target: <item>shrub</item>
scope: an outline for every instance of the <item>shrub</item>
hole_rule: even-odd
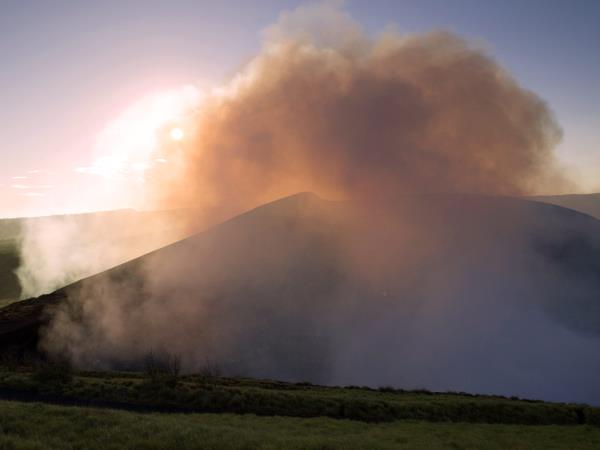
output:
[[[65,360],[59,360],[57,361],[47,361],[39,363],[36,365],[33,377],[35,381],[44,384],[63,384],[70,383],[73,378],[73,371],[69,362]]]
[[[585,407],[582,412],[583,414],[584,419],[583,421],[587,424],[591,425],[600,426],[600,410],[597,408]]]
[[[379,391],[383,393],[396,393],[396,389],[390,386],[382,386],[378,388]]]
[[[199,376],[207,378],[216,378],[221,376],[222,372],[220,366],[215,362],[208,358],[206,358],[204,364],[199,371]]]
[[[179,355],[166,352],[158,353],[152,350],[151,350],[144,356],[144,373],[154,382],[165,382],[169,384],[176,384],[181,370],[181,358]]]

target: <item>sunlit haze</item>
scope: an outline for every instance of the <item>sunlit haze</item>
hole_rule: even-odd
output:
[[[88,409],[120,407],[159,420],[168,416],[177,440],[126,441],[122,447],[190,448],[199,443],[181,426],[183,415],[202,422],[203,412],[225,413],[232,429],[264,419],[278,424],[291,415],[310,440],[308,447],[282,428],[277,442],[263,441],[268,448],[347,448],[368,426],[379,427],[369,443],[350,448],[376,448],[383,434],[425,424],[459,431],[471,441],[445,436],[438,446],[476,447],[488,441],[506,448],[544,448],[524,441],[534,429],[548,443],[564,431],[580,437],[563,448],[600,442],[599,409],[600,379],[600,126],[600,2],[555,0],[447,0],[73,1],[9,0],[0,2],[0,218],[0,404],[36,400],[35,417],[22,413],[0,441],[35,446],[21,430],[58,430],[58,422],[42,420],[42,402],[90,405]],[[338,435],[344,441],[313,439],[313,427],[328,419],[327,431],[343,418],[358,432]],[[89,429],[98,421],[86,420],[64,435],[69,443]],[[252,444],[233,438],[240,449],[263,445],[261,431],[252,426]],[[506,427],[500,445],[480,425]],[[407,445],[427,446],[420,431]],[[66,449],[55,440],[38,444]]]
[[[266,28],[278,18],[280,13],[304,3],[297,1],[217,2],[178,1],[172,2],[103,2],[95,3],[7,1],[0,4],[0,51],[4,69],[0,74],[2,109],[0,113],[0,212],[1,216],[37,215],[146,206],[144,186],[156,165],[174,164],[178,149],[197,131],[185,127],[191,111],[200,108],[204,94],[218,92],[231,81],[262,46]],[[449,3],[437,0],[390,2],[346,1],[343,8],[373,36],[392,26],[399,34],[445,29],[455,31],[483,47],[526,88],[533,90],[548,104],[563,132],[555,154],[574,184],[556,187],[555,193],[600,191],[600,133],[596,124],[600,116],[599,63],[595,48],[599,38],[600,3],[577,1],[568,4],[546,1],[484,3],[468,0]]]

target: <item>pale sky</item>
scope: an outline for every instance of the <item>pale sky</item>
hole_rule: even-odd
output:
[[[0,0],[0,217],[80,211],[130,206],[126,197],[90,201],[90,193],[115,189],[115,182],[89,172],[100,145],[114,145],[114,121],[141,108],[167,109],[196,95],[191,85],[201,88],[227,81],[261,48],[261,30],[275,21],[281,12],[306,2],[296,1],[197,1],[185,0],[157,1],[56,1]],[[499,1],[486,0],[348,0],[345,8],[372,34],[394,24],[401,33],[445,28],[481,42],[516,79],[548,102],[564,131],[564,138],[556,153],[572,174],[584,192],[600,191],[600,58],[597,51],[600,40],[600,1],[513,0]],[[168,100],[159,97],[164,91],[172,93]]]

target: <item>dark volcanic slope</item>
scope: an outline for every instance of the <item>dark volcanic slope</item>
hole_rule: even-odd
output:
[[[284,229],[287,234],[295,235],[294,240],[308,230],[300,230],[301,227],[314,228],[321,227],[324,223],[308,224],[312,219],[310,212],[312,206],[325,213],[319,217],[335,214],[335,204],[319,200],[310,193],[270,204],[235,218],[209,230],[116,267],[107,271],[72,284],[53,293],[36,298],[20,301],[0,309],[0,346],[5,347],[19,347],[22,341],[11,339],[13,335],[20,337],[24,330],[34,330],[41,324],[45,324],[55,306],[59,305],[75,292],[106,283],[118,283],[125,279],[129,289],[131,283],[142,289],[148,282],[145,267],[158,264],[168,267],[180,266],[179,261],[183,262],[182,272],[171,274],[163,268],[158,276],[166,278],[174,275],[174,283],[185,285],[182,281],[187,277],[196,282],[214,275],[207,272],[211,267],[216,268],[215,264],[205,264],[202,275],[186,272],[190,270],[195,271],[202,266],[203,260],[214,259],[214,254],[227,255],[237,254],[237,249],[244,240],[247,245],[256,245],[259,252],[268,251],[269,244],[273,245],[272,238]],[[246,262],[258,269],[249,258],[240,258],[239,262]],[[231,266],[232,261],[227,261],[229,271],[238,271],[239,267]],[[280,236],[285,242],[286,236]],[[226,274],[220,274],[221,280]],[[134,298],[138,293],[131,293]],[[27,339],[27,343],[31,343],[31,339]]]
[[[219,365],[225,373],[341,384],[389,385],[486,392],[559,400],[600,402],[599,362],[600,222],[588,216],[556,206],[518,199],[471,196],[428,196],[400,198],[392,204],[353,209],[346,204],[326,202],[311,194],[299,194],[261,207],[190,238],[46,296],[0,310],[0,342],[7,346],[35,340],[34,331],[43,318],[44,305],[57,305],[48,329],[43,332],[42,348],[69,356],[81,366],[128,368],[140,361],[150,348],[181,354],[186,370],[197,370],[207,363]]]
[[[600,193],[594,193],[592,194],[572,194],[566,195],[544,196],[530,197],[530,199],[541,202],[557,205],[587,214],[600,220]]]

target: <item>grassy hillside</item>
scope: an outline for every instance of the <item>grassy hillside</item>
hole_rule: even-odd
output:
[[[433,393],[426,391],[406,391],[387,388],[348,387],[344,388],[311,385],[307,383],[288,383],[266,380],[193,375],[179,376],[163,372],[146,375],[130,373],[82,372],[72,373],[64,367],[55,365],[43,365],[34,369],[0,370],[0,398],[39,400],[79,405],[99,405],[125,409],[179,412],[204,412],[253,414],[262,416],[317,417],[358,420],[366,422],[389,422],[399,420],[422,420],[440,422],[502,423],[532,425],[572,425],[583,424],[600,425],[600,409],[583,405],[552,403],[494,396],[472,395],[461,393]]]
[[[248,449],[406,449],[453,448],[502,449],[508,448],[593,449],[600,445],[600,409],[579,405],[558,404],[493,396],[478,396],[461,393],[432,393],[425,391],[405,391],[388,388],[373,389],[362,387],[330,387],[241,378],[224,378],[206,375],[181,376],[165,371],[148,371],[144,374],[106,372],[72,372],[67,366],[43,364],[19,369],[4,367],[0,369],[0,448],[23,449],[49,448],[64,449],[86,448],[111,449],[129,448],[150,449],[175,448]]]
[[[0,401],[0,448],[13,449],[118,449],[125,448],[148,449],[193,449],[200,448],[217,450],[254,449],[303,449],[307,450],[398,449],[464,448],[470,449],[600,449],[600,428],[583,425],[575,426],[539,426],[488,424],[460,424],[413,422],[400,422],[373,424],[355,421],[324,418],[301,419],[297,418],[244,416],[227,414],[144,414],[104,409],[56,406],[37,403],[22,403],[10,401]]]

